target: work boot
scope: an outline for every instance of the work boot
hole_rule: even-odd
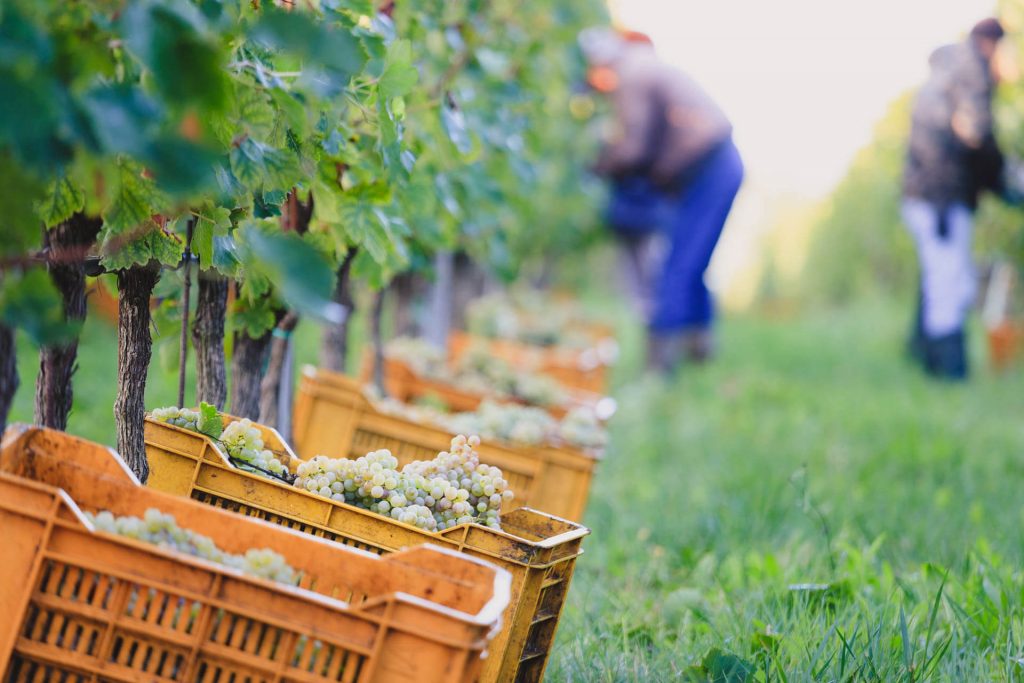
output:
[[[713,358],[715,350],[714,337],[710,328],[703,327],[694,329],[687,331],[684,335],[684,339],[685,353],[688,360],[694,363],[701,364],[708,362]]]
[[[906,352],[910,359],[914,361],[921,366],[926,366],[927,360],[927,339],[924,331],[923,322],[923,296],[919,294],[917,300],[915,314],[910,335],[907,340],[906,347]]]
[[[925,368],[928,374],[934,377],[954,381],[963,381],[967,379],[968,371],[966,352],[965,336],[964,331],[960,330],[940,337],[927,339],[926,344]]]
[[[685,335],[681,333],[660,333],[649,330],[647,342],[647,368],[660,374],[669,375],[673,374],[681,363],[686,353]]]

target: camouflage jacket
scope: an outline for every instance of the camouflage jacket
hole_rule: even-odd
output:
[[[618,82],[611,95],[614,117],[596,168],[599,173],[614,177],[643,176],[664,187],[679,184],[681,178],[694,169],[714,149],[731,135],[732,125],[719,107],[689,76],[661,61],[649,46],[629,46],[613,65]]]
[[[999,190],[1003,159],[994,138],[991,103],[995,83],[987,62],[970,41],[940,48],[931,57],[931,74],[913,102],[911,131],[903,184],[903,195],[919,198],[943,205],[959,201],[974,208],[981,190]]]

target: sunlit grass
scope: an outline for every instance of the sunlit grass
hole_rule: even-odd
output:
[[[971,680],[1019,680],[1024,672],[1024,577],[1021,572],[1024,499],[1019,493],[1024,464],[1024,387],[1021,374],[994,378],[981,366],[968,387],[942,385],[925,380],[899,356],[905,314],[896,307],[881,306],[777,321],[748,316],[726,322],[722,336],[723,355],[713,367],[685,370],[674,382],[631,378],[634,364],[627,362],[621,373],[612,449],[597,478],[585,522],[594,530],[578,569],[547,678],[557,681],[678,680],[684,673],[716,679],[699,666],[713,647],[742,659],[761,680]]]
[[[761,681],[1022,680],[1024,649],[1024,495],[1024,375],[993,376],[984,368],[979,335],[975,334],[976,378],[967,386],[938,385],[923,378],[899,356],[906,314],[899,306],[876,305],[843,312],[819,312],[781,321],[749,314],[724,321],[721,358],[710,367],[685,371],[672,383],[637,373],[638,331],[624,326],[625,356],[616,374],[620,411],[613,425],[613,446],[598,475],[585,521],[593,530],[579,564],[547,678],[551,681],[676,681],[717,647],[720,664],[749,665]],[[93,318],[85,329],[70,431],[113,444],[112,409],[116,363],[114,328]],[[155,349],[146,404],[169,405],[176,401],[176,345],[172,337]],[[24,343],[19,361],[24,379],[13,418],[30,421],[36,358]],[[317,328],[308,324],[300,331],[297,364],[316,361]]]

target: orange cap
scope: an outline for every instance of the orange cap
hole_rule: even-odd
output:
[[[653,45],[653,41],[649,35],[643,32],[622,28],[618,30],[623,40],[630,43],[642,43],[654,46]]]
[[[587,74],[587,81],[593,88],[599,92],[606,93],[611,92],[617,89],[619,82],[618,74],[611,67],[597,66],[588,69]]]

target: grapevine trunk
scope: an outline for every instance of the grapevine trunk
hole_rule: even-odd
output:
[[[236,416],[255,420],[259,418],[260,385],[270,348],[272,332],[268,331],[257,338],[251,337],[242,330],[234,333],[231,375],[231,412]]]
[[[430,311],[424,326],[424,336],[438,348],[446,349],[448,344],[448,337],[452,322],[453,296],[454,279],[453,275],[454,263],[454,256],[452,251],[444,250],[438,252],[435,256],[435,278],[430,291]]]
[[[19,377],[17,367],[14,329],[0,324],[0,435],[5,431],[8,416],[14,397],[19,385]]]
[[[101,220],[78,213],[44,234],[44,245],[49,252],[48,265],[50,276],[62,297],[65,320],[69,322],[82,321],[86,316],[86,282],[84,250],[95,241],[102,224]],[[78,342],[77,336],[64,344],[42,347],[40,351],[40,366],[36,384],[35,407],[35,422],[40,425],[61,430],[66,428],[73,401],[72,377],[76,369]]]
[[[406,272],[395,277],[389,288],[394,294],[394,336],[418,336],[419,331],[415,313],[415,305],[420,295],[429,285],[422,276],[412,272]]]
[[[480,267],[465,252],[459,252],[455,255],[452,291],[452,317],[451,324],[453,329],[465,329],[466,324],[465,311],[469,303],[487,293],[490,288],[490,283],[486,271]]]
[[[159,278],[159,266],[151,264],[133,266],[118,273],[119,303],[118,334],[118,385],[114,408],[118,450],[128,465],[143,483],[148,477],[148,463],[146,459],[144,437],[145,391],[147,372],[152,352],[151,323],[149,303],[152,292]]]
[[[224,344],[224,333],[229,283],[227,279],[213,271],[203,271],[198,277],[198,298],[195,318],[192,327],[192,339],[196,354],[197,388],[197,402],[207,402],[220,408],[224,407],[227,396],[226,374]]]
[[[289,311],[281,319],[275,328],[270,347],[270,354],[266,372],[260,386],[259,423],[271,427],[279,428],[278,400],[283,381],[292,379],[283,377],[284,364],[290,336],[299,322],[299,317],[294,311]]]
[[[325,325],[321,346],[320,359],[321,367],[334,372],[345,372],[348,354],[348,323],[354,311],[354,298],[352,294],[350,276],[351,266],[356,254],[356,249],[351,249],[343,260],[338,270],[336,284],[332,300],[345,308],[346,316],[342,323]]]
[[[331,298],[334,302],[345,307],[345,320],[336,325],[327,325],[324,329],[324,337],[321,343],[321,367],[336,373],[345,373],[345,363],[348,358],[348,324],[355,309],[355,301],[352,295],[350,275],[356,250],[350,248],[338,269],[337,281],[334,288],[334,294]]]
[[[382,325],[383,311],[387,289],[382,289],[376,294],[371,316],[371,329],[373,349],[373,381],[375,387],[381,395],[386,395],[383,370],[384,366],[384,349],[382,333]]]

